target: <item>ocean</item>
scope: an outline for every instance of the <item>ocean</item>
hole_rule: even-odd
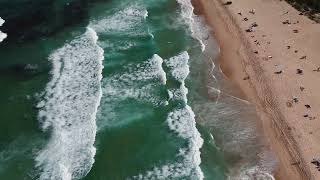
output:
[[[18,38],[10,40],[11,34],[2,29],[0,37],[3,41],[0,45],[0,101],[0,179],[7,180],[33,179],[46,180],[69,180],[73,179],[96,180],[150,180],[164,179],[175,180],[274,179],[270,174],[275,166],[274,157],[267,147],[256,117],[254,107],[247,101],[240,98],[236,89],[223,75],[217,66],[216,58],[220,50],[210,32],[214,30],[207,26],[203,17],[194,14],[190,0],[100,0],[87,3],[86,17],[82,22],[65,24],[54,33],[50,33],[53,27],[43,24],[47,33],[31,39]],[[3,28],[9,21],[3,15]],[[65,5],[70,6],[66,0]]]

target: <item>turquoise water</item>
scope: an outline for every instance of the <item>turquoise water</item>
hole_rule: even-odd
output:
[[[0,179],[85,179],[89,180],[104,179],[118,180],[127,179],[199,179],[220,180],[229,178],[240,179],[252,179],[255,174],[270,180],[264,172],[271,172],[268,163],[261,163],[261,159],[270,162],[261,136],[255,131],[259,128],[255,122],[254,110],[252,106],[237,97],[218,69],[214,67],[213,60],[219,50],[209,35],[209,31],[201,17],[194,15],[190,0],[122,0],[120,1],[101,1],[90,3],[88,10],[88,19],[81,23],[66,27],[58,33],[30,41],[15,43],[2,43],[0,49],[1,66],[0,77],[1,91],[0,112],[1,116],[0,137]]]

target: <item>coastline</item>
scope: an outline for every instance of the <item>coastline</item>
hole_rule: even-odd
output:
[[[312,108],[320,104],[320,98],[317,94],[320,87],[311,81],[320,75],[312,71],[318,65],[315,58],[320,57],[320,53],[316,51],[316,47],[320,47],[320,27],[305,16],[300,16],[298,11],[285,2],[266,2],[261,0],[234,2],[230,5],[224,6],[222,0],[198,0],[193,2],[199,12],[205,15],[207,22],[213,29],[213,34],[220,47],[219,66],[226,77],[242,90],[245,99],[254,104],[266,137],[271,148],[275,153],[279,161],[277,171],[274,172],[276,179],[319,179],[320,175],[314,165],[309,162],[319,156],[320,144],[317,140],[320,135],[317,131],[320,127],[317,119],[305,120],[304,114],[308,113],[312,118],[320,115],[317,109],[306,110],[303,104],[311,104]],[[255,21],[258,25],[254,32],[246,33],[245,30]],[[296,69],[301,67],[306,71],[302,76],[295,73]],[[307,55],[308,62],[301,61],[302,53]],[[292,97],[298,97],[300,103],[291,103]],[[290,21],[290,26],[283,23],[286,19]],[[300,30],[299,34],[292,33],[296,29]],[[295,47],[299,53],[291,53]],[[302,85],[308,92],[301,90]],[[247,13],[253,9],[255,13]],[[297,24],[291,24],[294,20]],[[247,17],[247,21],[242,20]]]

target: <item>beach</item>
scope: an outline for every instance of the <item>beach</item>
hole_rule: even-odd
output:
[[[320,75],[319,63],[320,51],[320,25],[309,19],[284,1],[247,0],[230,2],[218,0],[198,0],[193,2],[196,8],[197,13],[205,15],[207,23],[212,27],[212,32],[220,47],[219,66],[226,77],[241,89],[246,99],[255,105],[263,130],[271,149],[275,152],[278,160],[278,166],[274,174],[277,179],[320,179],[320,174],[315,165],[310,162],[320,157],[320,144],[320,118],[320,112],[318,108],[320,104],[320,85],[316,83]]]

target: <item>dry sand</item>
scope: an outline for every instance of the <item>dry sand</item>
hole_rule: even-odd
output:
[[[237,85],[244,93],[249,101],[256,105],[257,112],[260,117],[264,128],[264,132],[272,149],[276,154],[279,161],[279,167],[275,174],[277,179],[288,180],[313,179],[320,180],[320,173],[311,162],[315,158],[320,158],[320,72],[315,71],[320,65],[320,26],[304,16],[299,15],[299,12],[284,1],[274,0],[243,0],[232,1],[232,5],[222,5],[227,1],[215,0],[197,0],[201,5],[201,11],[205,14],[207,21],[213,28],[213,33],[219,44],[221,49],[219,60],[221,69],[227,77]],[[257,27],[252,28],[253,32],[245,32],[253,23],[257,23]],[[297,74],[297,69],[303,70],[303,74]],[[304,106],[309,104],[311,108]]]

